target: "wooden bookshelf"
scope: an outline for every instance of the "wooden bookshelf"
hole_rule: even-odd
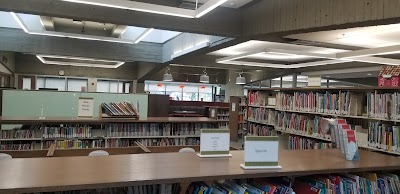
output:
[[[230,117],[229,124],[229,128],[231,132],[230,135],[232,141],[236,141],[242,140],[243,136],[243,132],[245,127],[243,127],[245,123],[245,114],[243,114],[243,111],[247,108],[246,101],[244,96],[231,96],[230,99],[230,104],[229,119]]]
[[[0,138],[0,143],[6,147],[1,149],[9,149],[40,150],[47,149],[51,142],[57,140],[62,147],[74,147],[69,149],[77,149],[76,146],[85,148],[98,147],[109,147],[117,145],[132,146],[131,140],[145,142],[149,145],[156,145],[156,143],[148,141],[155,138],[162,145],[183,145],[187,144],[190,145],[197,144],[200,137],[200,128],[215,128],[220,121],[203,117],[149,117],[145,119],[124,119],[120,118],[114,119],[104,119],[92,118],[88,119],[76,118],[47,118],[43,119],[28,117],[0,117],[0,124],[13,124],[36,125],[40,125],[40,128],[30,129],[24,129],[29,131],[32,130],[33,136],[30,138],[24,138],[28,136],[21,135],[22,138],[15,138],[5,135],[4,138]],[[76,125],[78,124],[83,125],[102,126],[98,128],[89,129],[79,135],[76,134],[68,136],[66,130],[61,131],[59,126],[57,126],[56,132],[49,130],[48,134],[59,134],[45,137],[46,132],[42,126],[51,125],[60,125],[62,124]],[[113,131],[106,126],[111,125],[118,125],[118,123],[128,124],[139,123],[146,126],[146,129],[139,131],[139,127],[131,128],[129,134],[127,131],[130,126],[126,127],[121,131]],[[157,126],[157,131],[151,131],[151,124],[162,124]],[[167,123],[169,127],[169,131],[163,124]],[[68,129],[69,133],[74,130]],[[187,123],[191,123],[188,128]],[[171,133],[171,128],[175,130]],[[79,141],[77,143],[71,141]],[[11,132],[12,130],[7,130]]]
[[[254,103],[256,105],[248,105],[249,108],[257,108],[274,110],[279,112],[296,113],[304,115],[315,115],[324,116],[332,118],[345,118],[350,120],[350,124],[361,125],[365,129],[369,123],[369,122],[380,121],[385,124],[390,123],[394,125],[400,123],[395,114],[392,120],[386,115],[385,119],[382,114],[371,114],[372,110],[376,111],[378,109],[380,110],[374,113],[384,110],[391,110],[388,112],[392,112],[393,101],[385,104],[380,101],[383,104],[377,105],[377,97],[367,98],[367,93],[371,93],[380,95],[387,94],[392,94],[400,91],[398,88],[376,87],[350,87],[330,88],[308,87],[306,88],[253,88],[248,91],[250,92],[260,92],[261,100]],[[314,110],[310,111],[305,108],[298,107],[294,109],[288,110],[281,106],[280,107],[277,101],[277,106],[271,106],[265,105],[267,100],[268,96],[273,96],[279,93],[289,94],[293,99],[296,92],[305,93],[314,93],[319,92],[320,100],[325,100],[323,95],[327,92],[326,94],[339,94],[340,91],[342,95],[345,93],[351,102],[342,100],[343,101],[339,101],[339,95],[335,96],[336,101],[332,101],[337,104],[335,111],[326,111],[318,112]],[[257,123],[263,125],[273,126],[276,131],[280,131],[282,133],[294,135],[325,141],[331,141],[328,139],[322,138],[319,136],[308,135],[280,129],[273,124],[270,124],[263,121],[253,120],[249,119],[249,122]],[[368,146],[362,146],[363,148],[384,153],[400,155],[400,152],[396,152]],[[311,96],[311,102],[318,103],[318,98],[315,96]],[[386,99],[393,100],[398,98],[389,95]],[[349,108],[351,103],[360,109],[355,108],[353,109]],[[284,98],[290,102],[293,100],[289,98]],[[348,103],[343,108],[344,102]],[[376,100],[370,103],[370,99]],[[346,114],[351,112],[349,111],[355,111],[351,114]],[[301,96],[297,95],[298,100]],[[366,109],[368,103],[369,109]],[[355,99],[354,103],[351,101]],[[289,104],[293,106],[293,104],[289,103]],[[376,109],[371,109],[371,107]]]
[[[205,159],[200,158],[194,153],[161,153],[114,155],[102,157],[88,157],[84,156],[76,157],[35,158],[4,160],[0,161],[0,171],[2,175],[0,179],[0,193],[24,193],[92,189],[141,185],[176,183],[200,181],[207,181],[227,179],[238,179],[264,177],[293,176],[300,176],[331,173],[343,173],[377,171],[391,171],[400,170],[400,161],[397,157],[360,150],[361,161],[347,161],[337,148],[326,150],[279,150],[279,163],[283,168],[279,170],[244,170],[239,166],[243,161],[243,151],[231,151],[233,158]]]
[[[0,124],[94,124],[117,123],[215,123],[218,121],[204,117],[148,117],[145,119],[115,118],[111,119],[87,118],[79,118],[57,117],[47,117],[44,119],[40,119],[37,117],[16,117],[0,116]]]

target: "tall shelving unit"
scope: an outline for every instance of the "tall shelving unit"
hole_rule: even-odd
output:
[[[40,118],[14,117],[0,117],[0,124],[21,124],[24,126],[33,126],[34,128],[6,130],[0,130],[0,150],[37,150],[48,149],[52,144],[56,144],[58,148],[67,149],[93,148],[124,147],[135,146],[135,141],[140,142],[147,146],[191,145],[199,145],[200,128],[217,128],[218,125],[216,120],[205,118],[175,117],[149,117],[146,119],[125,119],[121,118],[105,119],[54,118],[38,119]]]
[[[229,117],[233,119],[229,119],[229,128],[231,132],[231,140],[234,141],[243,141],[244,134],[246,129],[246,120],[247,114],[246,107],[247,109],[246,101],[246,97],[244,96],[231,96],[230,98]]]
[[[248,118],[248,135],[269,135],[277,133],[284,134],[283,139],[284,144],[288,145],[291,137],[295,137],[309,139],[319,144],[322,148],[329,147],[332,140],[328,134],[321,134],[317,126],[313,126],[308,128],[300,125],[296,122],[305,122],[314,123],[319,117],[330,118],[345,118],[352,127],[357,126],[356,130],[358,146],[367,149],[391,154],[400,155],[400,147],[398,142],[395,146],[395,135],[397,143],[400,137],[398,132],[393,132],[393,126],[400,122],[399,117],[400,109],[399,105],[398,89],[394,88],[366,87],[348,88],[344,88],[293,88],[249,89]],[[385,136],[378,139],[373,134],[375,130],[379,130],[379,133]],[[268,98],[275,98],[276,105],[272,105],[268,104]],[[378,122],[378,129],[370,127],[372,122]],[[387,127],[386,131],[381,129],[382,125]],[[262,99],[255,100],[257,95]],[[261,127],[257,128],[251,127],[256,125]],[[289,139],[285,138],[289,135]],[[260,129],[265,130],[260,132]]]

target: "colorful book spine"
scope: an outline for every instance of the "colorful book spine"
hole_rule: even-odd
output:
[[[45,126],[43,130],[43,134],[42,137],[45,138],[87,138],[92,137],[92,133],[91,128],[90,126],[77,126],[55,127],[51,127]]]
[[[323,142],[307,138],[302,138],[304,137],[290,135],[288,141],[288,148],[289,150],[308,149],[327,149],[332,148],[332,143],[328,142]]]

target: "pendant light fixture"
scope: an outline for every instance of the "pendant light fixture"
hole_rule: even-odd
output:
[[[206,67],[203,72],[204,74],[200,76],[200,82],[203,83],[209,83],[209,77],[206,72]]]
[[[163,76],[163,81],[173,81],[172,74],[170,73],[170,69],[168,66],[167,69],[164,75]]]
[[[239,73],[239,77],[236,78],[236,84],[238,85],[242,85],[246,84],[246,80],[245,77],[242,77],[243,72],[244,73],[242,69],[242,72]]]

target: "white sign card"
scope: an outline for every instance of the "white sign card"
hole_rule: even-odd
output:
[[[79,98],[78,109],[78,117],[93,117],[93,102],[94,102],[93,98],[85,98],[81,97]]]
[[[230,147],[230,136],[229,129],[201,129],[200,146],[200,153],[197,155],[200,157],[228,157],[233,156],[229,153]]]
[[[278,169],[283,168],[278,165],[278,156],[279,144],[277,136],[246,136],[245,139],[244,160],[244,164],[239,165],[244,169]]]
[[[306,86],[313,87],[320,87],[321,85],[321,76],[308,76],[308,85]]]
[[[236,103],[234,101],[232,104],[231,110],[234,112],[236,111]]]

